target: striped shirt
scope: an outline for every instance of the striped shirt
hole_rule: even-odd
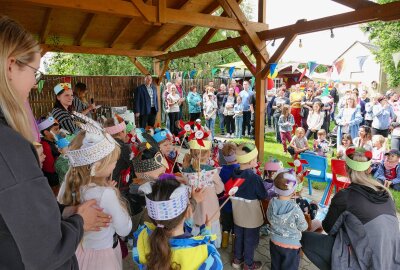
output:
[[[74,108],[76,111],[77,112],[81,113],[83,111],[87,109],[88,105],[82,102],[78,97],[74,95],[73,99],[73,103],[72,104]]]
[[[74,134],[78,129],[74,122],[73,121],[71,116],[69,112],[65,110],[58,108],[53,108],[51,115],[59,122],[61,128],[66,130],[72,134]]]

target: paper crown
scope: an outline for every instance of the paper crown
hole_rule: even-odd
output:
[[[202,146],[195,140],[191,140],[189,143],[190,150],[191,149],[203,150],[207,150],[211,149],[212,145],[212,142],[208,140],[204,140],[203,142],[204,146]]]
[[[56,143],[57,147],[61,149],[62,149],[69,146],[70,142],[65,138],[63,138],[56,141]]]
[[[252,150],[252,151],[248,153],[243,155],[238,155],[240,154],[236,153],[236,159],[238,163],[242,164],[247,163],[251,161],[256,158],[257,158],[258,154],[258,151],[256,147]]]
[[[92,164],[102,159],[111,153],[115,149],[117,142],[108,134],[104,130],[99,123],[77,112],[73,112],[73,117],[78,123],[82,130],[86,131],[85,137],[83,140],[81,148],[76,150],[71,150],[67,152],[67,156],[69,160],[72,167],[78,167]],[[85,122],[84,124],[81,122]]]
[[[115,114],[114,119],[114,121],[115,125],[110,127],[106,127],[105,130],[108,134],[113,135],[121,132],[125,130],[126,129],[126,125],[123,118],[121,117],[117,114]]]
[[[154,132],[153,139],[158,143],[159,143],[167,139],[172,139],[172,135],[170,131],[167,129],[155,129]]]
[[[46,129],[52,126],[56,123],[57,123],[55,119],[54,118],[50,116],[51,117],[49,117],[40,123],[39,122],[38,127],[39,131],[41,131]]]
[[[57,84],[54,88],[54,91],[55,95],[58,95],[61,91],[65,90],[72,89],[71,84],[69,83],[61,83]]]
[[[274,159],[271,158],[268,162],[265,163],[264,170],[269,171],[277,171],[283,167],[282,162],[278,161],[280,160]]]
[[[297,185],[297,180],[295,175],[294,174],[292,169],[282,169],[284,168],[280,169],[275,173],[273,177],[274,183],[274,191],[279,195],[284,196],[288,196],[292,194],[293,194],[296,189]],[[281,189],[276,186],[275,184],[275,180],[278,175],[280,174],[283,173],[283,177],[287,182],[286,186],[287,186],[288,189],[286,190]]]
[[[147,182],[149,183],[143,184],[138,189],[146,194],[146,204],[149,217],[156,221],[170,220],[177,217],[183,213],[187,209],[189,202],[189,191],[188,186],[182,185],[175,189],[171,195],[169,200],[165,201],[154,201],[148,198],[147,195],[152,192],[152,182]]]
[[[346,150],[345,155],[345,159],[346,165],[350,168],[355,171],[365,171],[369,169],[371,165],[372,159],[372,152],[360,147],[350,147]],[[352,159],[352,155],[355,153],[360,153],[366,157],[368,161],[356,161]]]

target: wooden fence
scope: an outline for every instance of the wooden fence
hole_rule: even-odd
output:
[[[40,93],[35,89],[31,91],[29,99],[34,114],[36,118],[43,116],[47,116],[52,110],[56,98],[53,90],[54,86],[60,82],[62,82],[65,77],[71,77],[71,83],[73,87],[78,82],[82,82],[86,84],[88,89],[88,93],[87,98],[89,102],[92,97],[96,104],[104,106],[126,106],[130,109],[133,109],[133,96],[134,90],[140,85],[144,83],[144,77],[140,76],[70,76],[46,75],[44,78],[45,82],[42,90]],[[185,79],[182,84],[186,94],[192,84],[198,87],[199,92],[202,92],[207,84],[209,83],[210,79]],[[221,79],[217,78],[213,80],[216,89],[222,81]],[[184,118],[187,119],[188,111],[186,105],[183,110],[184,114]],[[164,90],[163,85],[168,81],[164,80],[160,91]]]

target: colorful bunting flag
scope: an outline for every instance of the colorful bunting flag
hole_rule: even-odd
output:
[[[270,65],[270,69],[269,78],[273,79],[274,78],[276,77],[278,73],[276,69],[276,68],[278,64],[276,63],[271,63]]]
[[[307,70],[307,67],[305,67],[304,70],[300,76],[299,80],[300,82],[305,75]]]
[[[363,66],[365,62],[368,57],[369,56],[359,56],[357,57],[356,57],[358,61],[359,66],[359,70],[361,71],[363,70]]]
[[[333,70],[333,66],[332,66],[328,68],[327,75],[328,78],[331,78]]]
[[[329,87],[328,89],[329,85],[327,84],[326,83],[325,88],[322,94],[321,93],[322,98],[324,96],[329,96]]]
[[[253,75],[251,79],[250,80],[252,89],[254,86],[255,82],[255,78]]]
[[[397,67],[400,60],[400,52],[395,52],[397,53],[392,53],[392,55],[394,62],[395,68],[397,71]]]
[[[212,77],[214,77],[217,72],[221,70],[218,68],[213,68],[211,72],[212,73]]]
[[[300,64],[301,63],[293,63],[292,66],[292,73],[294,73],[297,69]]]
[[[183,80],[186,76],[188,72],[186,71],[184,71],[182,77]]]
[[[191,71],[190,72],[190,77],[188,78],[193,79],[194,79],[194,78],[196,75],[197,71],[195,69]]]
[[[235,70],[235,68],[233,65],[231,68],[230,66],[229,73],[229,77],[232,78],[234,70]]]
[[[267,90],[271,90],[274,86],[274,80],[270,78],[267,78]]]
[[[319,64],[315,63],[317,62],[311,61],[307,63],[307,64],[309,71],[309,75],[311,76],[315,70],[316,68]]]
[[[37,85],[38,89],[38,92],[41,93],[42,91],[44,86],[45,80],[40,80]]]
[[[169,71],[166,71],[165,75],[167,79],[167,81],[171,81],[171,75]]]
[[[334,63],[334,65],[336,68],[338,74],[340,75],[341,72],[344,66],[344,64],[345,60],[343,59],[340,60]]]

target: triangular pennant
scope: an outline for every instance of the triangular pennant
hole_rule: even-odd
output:
[[[41,93],[42,91],[44,86],[45,80],[40,80],[37,85],[38,89],[38,92]]]
[[[191,71],[190,72],[190,79],[193,79],[195,76],[197,72],[195,69]]]
[[[312,61],[310,61],[309,63],[308,61],[308,65],[307,63],[309,70],[309,75],[311,76],[315,70],[318,65],[316,62]]]
[[[269,74],[271,79],[275,78],[277,76],[277,72],[276,68],[278,64],[276,63],[271,63],[270,66],[270,72]]]
[[[171,81],[171,75],[169,71],[166,71],[165,75],[167,79],[167,81]]]
[[[327,75],[328,78],[331,78],[333,70],[333,66],[332,66],[328,68]]]
[[[400,52],[395,52],[397,53],[392,53],[392,55],[394,62],[395,68],[397,71],[397,67],[400,60]]]
[[[254,86],[255,82],[255,78],[253,75],[251,79],[250,80],[252,89]]]
[[[307,67],[305,67],[304,70],[300,76],[299,80],[297,81],[301,81],[304,76],[305,76],[307,69]]]
[[[217,72],[221,70],[218,68],[213,68],[211,71],[212,77],[214,77]]]
[[[185,78],[187,74],[187,71],[184,71],[182,77],[182,79],[186,79]]]
[[[363,70],[363,66],[365,62],[368,57],[369,56],[358,56],[360,57],[356,57],[358,61],[359,69],[361,71]]]
[[[343,68],[345,60],[343,59],[340,60],[334,63],[334,65],[336,68],[338,74],[340,75],[341,72]]]
[[[235,70],[235,68],[233,65],[231,68],[230,66],[229,73],[229,77],[232,78],[234,70]]]
[[[323,96],[329,96],[329,85],[327,84],[326,83],[325,88],[322,94],[320,95]]]
[[[292,73],[294,73],[297,69],[300,64],[301,63],[293,63],[292,66]]]

